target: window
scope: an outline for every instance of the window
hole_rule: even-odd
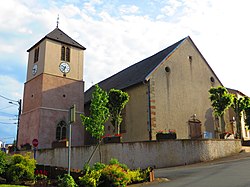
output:
[[[70,48],[68,46],[66,49],[66,61],[69,62],[70,62]]]
[[[61,140],[66,139],[66,135],[67,129],[65,121],[62,121],[57,125],[56,130],[56,140]]]
[[[61,49],[61,61],[71,62],[70,61],[70,48],[68,47],[65,48],[65,46],[62,46]]]
[[[39,55],[39,47],[37,47],[36,49],[35,47],[34,59],[34,63],[38,61]]]
[[[66,47],[62,46],[61,51],[61,60],[64,61],[65,61],[65,48]]]

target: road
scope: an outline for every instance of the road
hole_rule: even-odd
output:
[[[168,168],[162,169],[155,169],[155,177],[160,178],[166,178],[171,181],[165,182],[159,182],[161,183],[155,182],[147,185],[147,186],[162,187],[166,186],[167,187],[227,187],[250,187],[250,157],[245,157],[231,160],[201,164],[197,164],[188,166]]]

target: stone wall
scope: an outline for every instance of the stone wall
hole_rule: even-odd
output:
[[[241,148],[241,140],[202,140],[170,140],[157,142],[157,141],[146,142],[124,143],[102,144],[95,154],[90,164],[101,161],[104,163],[108,163],[111,158],[117,158],[122,163],[127,164],[131,168],[145,168],[149,166],[157,168],[190,164],[198,162],[207,161],[231,155],[240,152]],[[40,164],[63,167],[67,168],[68,148],[57,148],[55,149],[45,149],[37,151],[37,162]],[[71,154],[71,168],[78,169],[82,169],[84,164],[89,158],[95,146],[85,146],[83,147],[72,147]],[[101,160],[99,159],[101,154]]]

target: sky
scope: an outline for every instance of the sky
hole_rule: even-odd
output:
[[[248,57],[250,40],[249,34],[250,0],[123,0],[24,0],[10,0],[1,2],[0,11],[0,63],[1,67],[0,78],[0,140],[10,144],[16,137],[18,107],[16,101],[23,98],[23,89],[26,78],[26,73],[28,58],[27,50],[56,27],[58,14],[59,16],[59,28],[86,48],[84,62],[84,73],[85,89],[131,65],[152,55],[189,35],[224,86],[238,90],[250,97],[249,74],[249,61]]]

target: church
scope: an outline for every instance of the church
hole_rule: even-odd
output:
[[[174,131],[179,139],[212,138],[218,138],[219,132],[218,120],[214,118],[208,90],[212,87],[223,86],[219,79],[214,72],[190,37],[188,36],[145,59],[138,62],[108,78],[98,83],[101,88],[108,91],[112,88],[123,90],[129,94],[130,99],[126,106],[122,112],[123,117],[123,121],[121,125],[121,134],[123,142],[147,141],[155,140],[157,132],[165,132]],[[49,33],[27,50],[28,54],[27,78],[24,86],[23,107],[18,130],[18,146],[21,147],[26,144],[31,144],[34,139],[38,140],[38,149],[61,147],[66,147],[68,136],[67,126],[69,119],[69,110],[72,105],[76,105],[76,121],[72,126],[72,146],[81,146],[91,144],[95,142],[85,130],[80,118],[80,114],[84,113],[88,116],[91,99],[94,87],[89,88],[84,94],[83,67],[84,69],[84,53],[86,48],[56,27],[53,31]],[[113,130],[109,121],[105,126],[105,134],[112,134]],[[230,122],[230,117],[226,113],[225,118],[226,124]]]
[[[72,126],[72,146],[80,146],[84,144],[84,127],[82,126],[79,114],[84,112],[84,91],[83,70],[84,52],[86,48],[74,40],[57,27],[27,50],[28,54],[27,78],[24,86],[23,107],[18,130],[18,147],[28,144],[32,145],[32,141],[37,138],[38,142],[38,148],[51,148],[67,142],[66,140],[68,136],[67,127],[69,115],[69,110],[72,105],[76,104],[76,121]]]

